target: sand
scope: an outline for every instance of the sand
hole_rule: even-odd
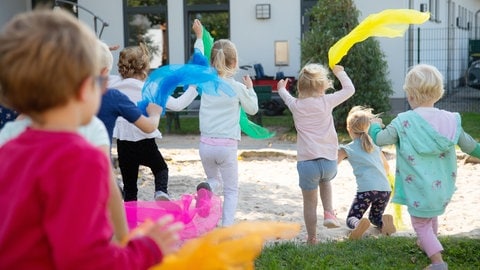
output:
[[[302,211],[302,197],[298,182],[298,177],[296,169],[296,146],[293,142],[276,137],[266,140],[256,140],[243,136],[239,146],[239,200],[236,216],[236,221],[279,221],[296,222],[300,224],[302,228],[300,233],[294,240],[300,242],[305,242],[306,236]],[[467,156],[459,152],[458,157],[458,165],[457,190],[444,215],[439,217],[439,235],[464,236],[480,239],[480,219],[477,213],[480,209],[480,164],[465,162]],[[190,135],[176,135],[164,134],[162,139],[158,140],[159,149],[166,160],[169,167],[169,193],[173,199],[178,199],[183,194],[195,192],[196,185],[205,179],[198,152],[199,137]],[[329,229],[323,227],[323,211],[320,200],[317,211],[318,215],[317,236],[318,241],[326,241],[347,239],[350,230],[345,226],[345,219],[356,190],[356,185],[350,164],[345,160],[339,165],[337,177],[333,181],[333,204],[338,218],[342,224],[341,228]],[[153,178],[149,168],[141,167],[139,175],[139,200],[153,201]],[[407,211],[403,207],[402,214],[402,219],[406,226],[398,229],[394,235],[401,236],[414,236]],[[384,148],[389,154],[389,161],[392,171],[395,167],[394,147]],[[375,236],[380,234],[372,225],[367,232],[365,237]],[[387,213],[393,213],[393,208],[387,207]],[[121,178],[117,168],[119,182]]]

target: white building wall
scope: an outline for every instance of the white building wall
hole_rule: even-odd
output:
[[[239,55],[239,65],[252,65],[257,63],[261,63],[264,69],[265,75],[271,76],[275,76],[276,72],[281,71],[287,76],[297,76],[300,69],[300,36],[301,32],[300,19],[300,1],[282,0],[269,0],[261,1],[262,4],[271,4],[271,12],[270,19],[256,19],[256,12],[255,8],[259,1],[255,0],[248,0],[238,1],[230,0],[230,16],[231,40],[236,44]],[[285,66],[275,66],[274,47],[275,40],[283,41],[284,40],[288,41],[289,53],[289,65]]]
[[[0,26],[2,26],[12,18],[15,14],[31,9],[31,5],[30,1],[26,0],[0,0]]]
[[[262,63],[266,75],[274,76],[279,70],[288,76],[296,76],[300,68],[300,44],[301,26],[300,1],[282,0],[265,0],[260,3],[271,5],[271,18],[264,20],[255,19],[255,5],[260,2],[254,0],[230,0],[230,27],[231,39],[236,45],[239,52],[239,65],[252,65],[258,63]],[[79,4],[90,10],[109,24],[103,31],[102,40],[111,45],[119,44],[123,48],[124,37],[123,0],[78,0]],[[386,57],[388,64],[389,74],[394,91],[393,98],[401,98],[405,96],[402,88],[404,76],[407,70],[407,32],[405,38],[377,38]],[[170,63],[184,63],[184,32],[189,26],[184,26],[183,0],[168,0],[168,15],[169,55]],[[452,13],[450,22],[455,23],[459,5],[465,8],[472,14],[472,27],[479,26],[475,24],[475,16],[478,10],[480,14],[480,0],[440,0],[439,22],[427,22],[420,27],[425,28],[444,28],[448,27],[449,9]],[[364,0],[353,0],[360,12],[359,22],[370,14],[379,12],[385,9],[412,8],[420,11],[420,4],[428,4],[429,0],[384,0],[380,1]],[[14,14],[31,9],[31,0],[1,0],[0,17],[1,26],[10,19]],[[289,48],[289,64],[285,66],[275,66],[274,45],[275,40],[288,40]],[[80,19],[94,28],[93,17],[84,11],[80,10],[79,15]],[[119,50],[112,53],[117,63]],[[428,51],[422,51],[423,56],[428,56]],[[460,74],[451,74],[454,80]],[[98,22],[98,32],[101,28],[102,23]],[[443,66],[438,66],[440,70],[445,70]],[[116,68],[111,72],[116,73]],[[450,8],[455,5],[455,9]]]
[[[112,74],[118,74],[116,64],[118,60],[119,51],[123,48],[124,38],[123,13],[123,0],[104,0],[100,1],[96,0],[78,0],[78,4],[91,11],[103,20],[109,24],[104,29],[100,39],[109,45],[121,45],[120,49],[112,52],[114,59],[114,64],[112,70]],[[92,15],[79,8],[79,19],[88,24],[94,30],[94,19]],[[99,33],[102,27],[102,23],[97,20],[97,32]]]
[[[189,30],[186,28],[191,26],[184,27],[184,13],[183,0],[168,0],[168,9],[167,14],[168,20],[167,24],[169,45],[168,43],[169,53],[169,62],[172,64],[182,64],[185,62],[184,55],[185,48],[184,35],[184,31]]]
[[[405,97],[403,89],[403,81],[405,72],[406,46],[405,38],[387,38],[379,37],[377,38],[385,55],[385,59],[388,63],[388,71],[394,92],[392,96],[394,98],[401,98]],[[360,13],[359,18],[359,22],[363,21],[368,15],[380,12],[386,9],[397,9],[408,8],[407,1],[389,0],[376,1],[366,0],[354,0],[355,3]]]

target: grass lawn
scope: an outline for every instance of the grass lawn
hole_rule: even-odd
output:
[[[270,245],[265,248],[255,262],[256,269],[342,269],[422,269],[429,264],[429,258],[417,247],[413,238],[403,237],[382,237],[376,238],[372,237],[356,241],[345,241],[322,243],[312,247],[291,242]],[[449,269],[480,269],[480,240],[461,237],[450,237],[439,237],[445,249],[443,257],[449,264]],[[263,121],[264,126],[270,129],[283,130],[279,138],[289,140],[295,140],[296,134],[291,114],[287,109],[282,116],[276,116],[272,117],[264,116]],[[465,131],[478,141],[480,141],[480,113],[462,113],[462,125]],[[175,134],[199,134],[198,125],[198,117],[181,117],[181,130],[174,131]],[[342,144],[351,141],[346,132],[338,131],[339,140]],[[393,117],[384,115],[384,123],[388,124]],[[165,121],[161,120],[160,129],[165,134]]]
[[[263,116],[263,126],[270,129],[275,128],[283,130],[283,134],[279,134],[282,139],[295,140],[296,134],[291,113],[287,109],[282,116]],[[478,141],[480,141],[480,113],[461,113],[462,117],[462,125],[465,131]],[[173,134],[199,134],[199,126],[198,117],[194,116],[181,116],[180,120],[181,124],[181,129],[172,131]],[[350,141],[348,134],[345,131],[337,130],[340,144]],[[162,133],[166,133],[166,120],[164,116],[160,123],[159,128]],[[384,123],[388,124],[394,117],[386,115],[383,118]]]
[[[322,243],[312,246],[297,244],[289,242],[273,245],[265,248],[255,262],[255,269],[259,270],[290,269],[363,269],[424,269],[430,262],[426,255],[418,248],[413,238],[403,237],[382,237],[376,238],[372,237],[354,241],[345,241]],[[480,259],[478,251],[480,247],[480,240],[461,237],[440,237],[441,242],[445,249],[443,256],[444,260],[449,264],[449,269],[480,269]]]

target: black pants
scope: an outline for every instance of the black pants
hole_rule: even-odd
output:
[[[117,146],[119,166],[124,184],[124,201],[133,201],[137,200],[137,196],[138,190],[137,185],[139,166],[141,165],[149,167],[151,170],[155,180],[155,191],[162,191],[167,193],[168,183],[168,167],[164,159],[159,150],[154,138],[133,142],[127,141],[117,140]]]
[[[369,207],[371,206],[369,214],[369,219],[371,223],[380,228],[382,228],[383,224],[382,220],[382,216],[389,202],[391,191],[366,191],[364,192],[357,192],[348,214],[347,219],[347,226],[352,229],[355,228],[354,224],[349,224],[349,217],[356,217],[358,220],[361,219]]]

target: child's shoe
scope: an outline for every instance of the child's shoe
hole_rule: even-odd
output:
[[[383,224],[381,229],[381,233],[384,235],[388,235],[388,236],[396,232],[396,229],[393,220],[393,216],[388,214],[382,216],[382,222]]]
[[[441,263],[431,264],[424,268],[424,270],[448,270],[448,264],[444,262]]]
[[[201,189],[205,189],[211,192],[212,192],[212,190],[209,183],[207,182],[202,182],[198,184],[196,188],[197,192],[198,191]]]
[[[157,201],[170,201],[170,198],[168,194],[162,191],[156,191],[154,195],[154,199]]]
[[[335,215],[333,212],[334,211],[324,211],[324,220],[323,225],[328,228],[339,228],[340,226],[340,224]]]
[[[349,237],[350,240],[356,240],[361,239],[366,231],[370,226],[370,221],[367,219],[366,218],[362,218],[359,222],[357,226],[351,233]]]
[[[199,215],[199,216],[204,218],[208,216],[209,216],[211,205],[212,192],[206,189],[206,188],[202,188],[197,191],[197,193],[195,198],[196,202],[195,206]]]

